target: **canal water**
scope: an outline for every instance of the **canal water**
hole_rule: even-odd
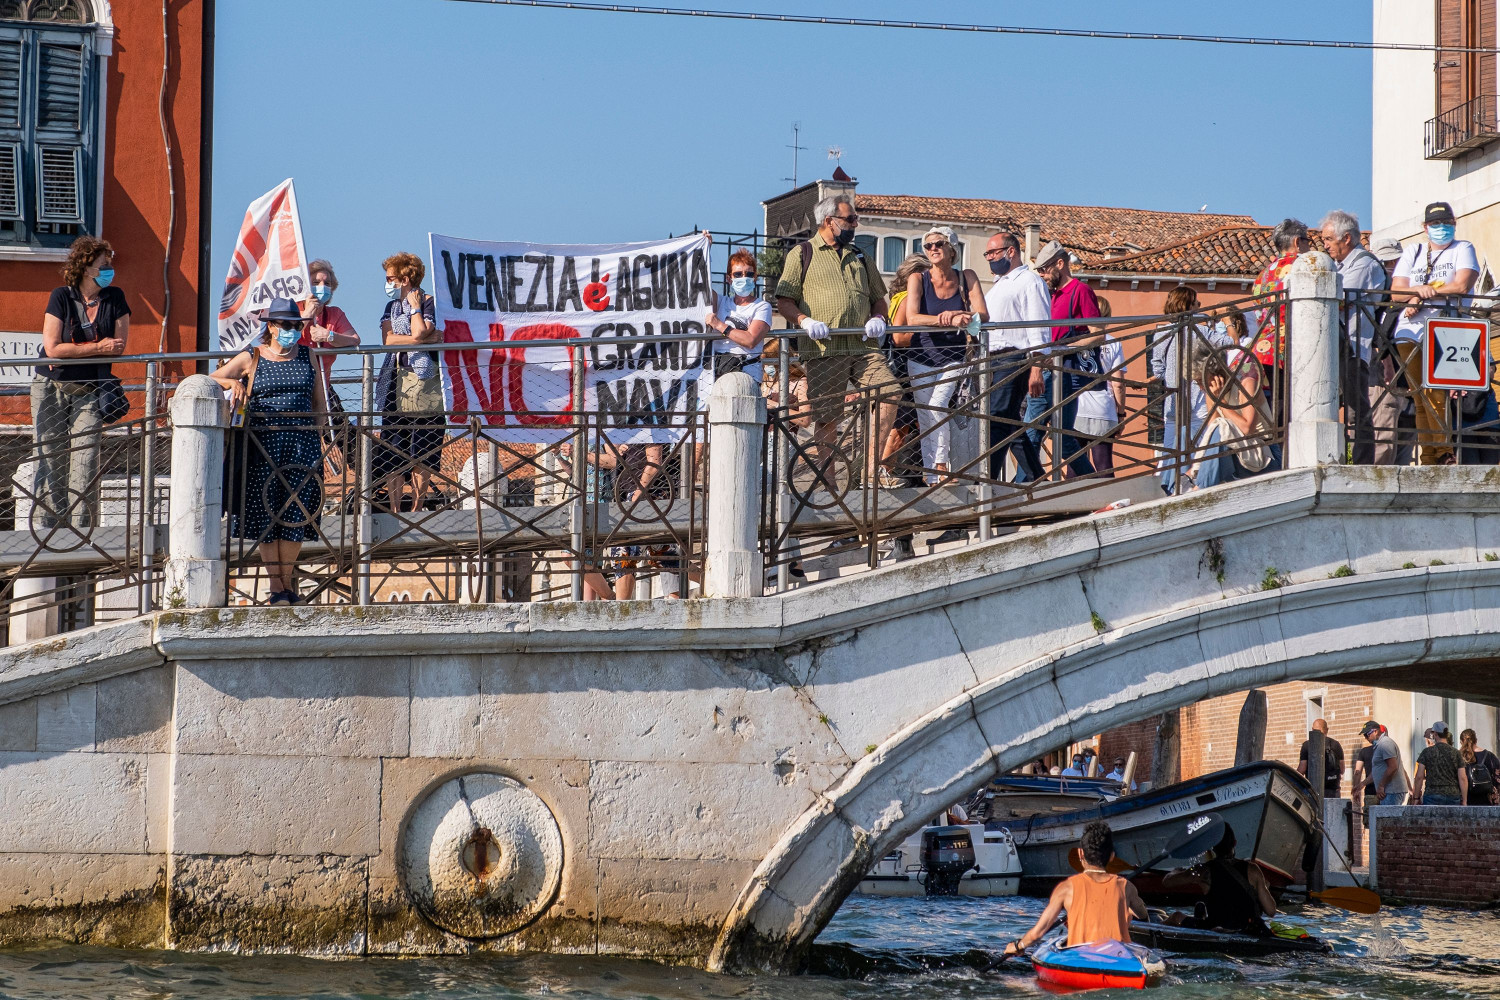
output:
[[[959,1000],[1042,995],[1025,965],[981,970],[974,950],[994,952],[1033,923],[1043,901],[1030,899],[887,899],[852,897],[819,939],[818,974],[792,977],[730,977],[624,959],[556,957],[328,960],[71,949],[0,952],[0,998],[64,1000],[249,1000],[260,997],[323,1000],[629,1000],[652,997],[667,1000]],[[1424,908],[1386,909],[1377,919],[1328,909],[1294,910],[1285,919],[1317,932],[1334,946],[1335,955],[1246,960],[1215,958],[1170,959],[1167,981],[1150,995],[1162,998],[1257,998],[1261,1000],[1500,998],[1500,915]],[[1090,996],[1120,995],[1102,990]]]

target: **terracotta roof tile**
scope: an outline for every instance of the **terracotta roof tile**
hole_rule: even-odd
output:
[[[1042,242],[1056,239],[1078,256],[1086,270],[1104,259],[1107,253],[1132,245],[1147,250],[1188,240],[1206,232],[1231,227],[1255,227],[1255,220],[1249,216],[1208,213],[1168,212],[1139,209],[1030,203],[994,200],[857,193],[856,208],[861,215],[905,218],[982,225],[1008,229],[1023,236],[1026,224],[1040,223]]]
[[[1086,263],[1082,269],[1091,273],[1220,277],[1254,280],[1269,261],[1276,257],[1271,240],[1272,227],[1254,226],[1229,226],[1172,244],[1130,255]],[[1315,250],[1325,249],[1318,230],[1310,230],[1311,242]],[[1362,234],[1362,242],[1368,245],[1368,231]]]

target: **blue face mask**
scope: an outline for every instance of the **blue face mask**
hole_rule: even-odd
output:
[[[389,299],[394,300],[401,296],[401,286],[393,282],[388,280],[385,285],[385,293]]]
[[[1441,246],[1452,242],[1455,236],[1455,223],[1440,223],[1427,225],[1427,235],[1432,244]]]
[[[100,288],[108,287],[112,282],[115,272],[113,268],[101,268],[95,280],[97,284]]]
[[[1001,257],[997,259],[987,261],[989,268],[994,275],[999,276],[1004,276],[1012,267],[1012,262],[1009,257]]]
[[[333,290],[330,286],[323,284],[313,285],[313,298],[321,304],[325,304],[331,300],[333,294]]]
[[[735,295],[741,297],[748,297],[754,294],[756,286],[756,279],[753,277],[738,277],[731,280],[731,287]]]
[[[276,334],[276,338],[279,344],[283,347],[290,347],[296,343],[300,337],[301,332],[298,328],[280,327]]]

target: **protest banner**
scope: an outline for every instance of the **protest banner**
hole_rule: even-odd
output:
[[[293,181],[288,179],[250,204],[247,210],[235,247],[219,309],[219,347],[225,350],[239,350],[260,334],[259,315],[277,296],[298,301],[310,295],[310,285]]]
[[[714,300],[709,273],[709,238],[699,234],[653,243],[570,245],[472,241],[430,234],[430,250],[437,320],[446,343],[505,344],[444,353],[445,388],[453,423],[467,423],[475,417],[499,440],[539,443],[561,439],[574,424],[574,369],[581,362],[582,405],[616,444],[670,443],[683,437],[687,415],[697,411],[711,377],[711,365],[705,378],[705,344],[701,339],[651,344],[620,343],[620,338],[705,333],[704,316]],[[536,342],[585,338],[587,344],[538,346]]]

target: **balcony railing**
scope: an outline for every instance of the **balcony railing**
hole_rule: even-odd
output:
[[[1469,151],[1486,145],[1500,138],[1500,126],[1497,122],[1497,95],[1491,94],[1478,97],[1454,108],[1426,122],[1425,131],[1425,159],[1456,159]]]

